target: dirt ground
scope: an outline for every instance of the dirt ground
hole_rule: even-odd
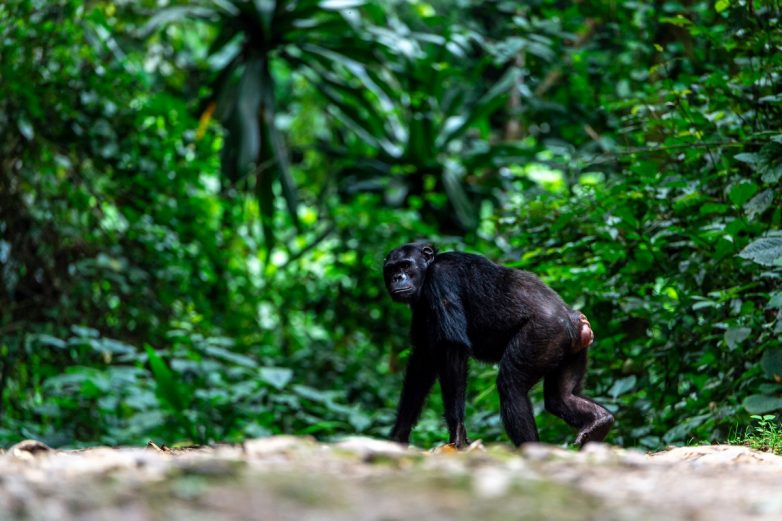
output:
[[[249,441],[240,446],[221,446],[175,451],[157,448],[96,448],[74,451],[55,451],[35,441],[25,441],[0,454],[0,520],[121,520],[126,521],[171,520],[355,521],[438,520],[696,520],[782,520],[782,457],[732,445],[682,447],[651,454],[591,443],[581,453],[533,443],[516,452],[505,446],[473,445],[469,451],[458,453],[447,448],[428,452],[368,438],[352,438],[328,445],[305,438],[275,437]]]

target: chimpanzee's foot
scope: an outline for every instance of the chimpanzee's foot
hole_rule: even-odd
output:
[[[452,436],[450,441],[450,445],[452,445],[457,449],[461,450],[466,448],[470,445],[470,441],[467,437],[466,430],[463,423],[459,423],[456,428],[455,432]]]
[[[609,414],[601,417],[580,431],[574,443],[580,448],[589,441],[601,442],[606,436],[614,422],[613,416]]]
[[[455,442],[448,444],[459,450],[464,450],[468,448],[472,442],[469,439],[465,438],[459,442]]]
[[[410,434],[411,434],[409,430],[405,430],[403,431],[399,430],[395,427],[392,431],[388,437],[389,441],[395,442],[404,445],[410,445]]]

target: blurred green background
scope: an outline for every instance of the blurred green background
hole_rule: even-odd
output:
[[[536,273],[589,316],[595,331],[586,391],[617,414],[609,442],[652,449],[673,443],[724,441],[751,424],[750,416],[782,410],[782,185],[782,44],[780,1],[507,1],[217,0],[213,2],[10,0],[0,4],[0,444],[31,437],[56,445],[229,442],[276,433],[310,434],[324,440],[355,433],[384,437],[390,428],[407,355],[409,310],[391,302],[382,286],[380,265],[386,252],[403,242],[428,236],[443,250],[473,251]],[[503,440],[493,366],[474,364],[471,373],[467,427],[473,438]],[[448,440],[436,390],[412,439],[422,447]],[[572,442],[573,434],[563,422],[543,411],[538,387],[534,397],[543,441]]]

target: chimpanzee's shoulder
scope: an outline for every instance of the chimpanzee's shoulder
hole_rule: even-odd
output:
[[[455,265],[463,266],[468,265],[481,265],[485,264],[496,265],[486,257],[480,255],[469,253],[453,251],[439,253],[435,258],[434,265],[450,266]]]
[[[438,254],[430,266],[428,272],[430,281],[434,283],[443,283],[449,285],[460,284],[465,281],[473,281],[476,277],[498,277],[506,269],[484,257],[480,255],[453,251]]]

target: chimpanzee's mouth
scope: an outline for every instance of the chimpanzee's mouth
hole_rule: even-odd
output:
[[[401,288],[396,288],[391,291],[391,294],[395,296],[405,296],[410,294],[414,292],[414,287],[410,286],[406,286]]]

